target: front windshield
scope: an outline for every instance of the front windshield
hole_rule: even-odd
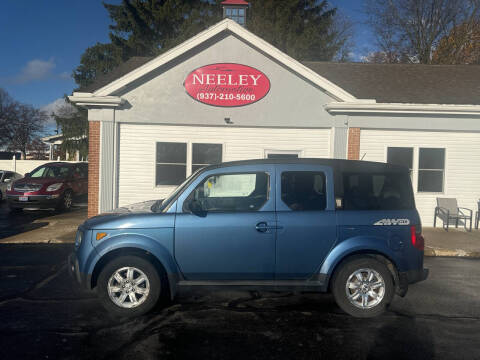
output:
[[[70,172],[70,167],[64,166],[42,166],[33,171],[30,175],[30,177],[35,178],[64,178],[68,176]]]
[[[177,196],[183,189],[189,185],[202,169],[203,168],[200,168],[193,173],[188,177],[176,188],[164,199],[166,200],[160,200],[153,204],[151,208],[152,212],[162,212],[168,209],[169,205]]]

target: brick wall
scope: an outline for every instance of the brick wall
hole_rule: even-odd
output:
[[[348,135],[348,152],[347,159],[352,160],[359,160],[360,150],[360,128],[349,128]]]
[[[100,121],[89,121],[89,140],[88,179],[88,217],[94,216],[98,214],[99,198],[99,166],[100,144]]]

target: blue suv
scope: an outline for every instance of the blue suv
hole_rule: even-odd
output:
[[[188,178],[165,200],[148,202],[129,209],[121,208],[111,213],[93,217],[79,227],[69,268],[78,282],[89,289],[96,289],[99,298],[107,309],[120,316],[133,316],[147,313],[163,297],[173,299],[179,288],[192,287],[226,288],[231,287],[257,290],[331,292],[340,308],[355,317],[373,317],[383,312],[395,294],[405,296],[409,284],[426,279],[429,270],[423,268],[424,239],[421,234],[421,225],[414,201],[409,170],[400,166],[381,163],[328,159],[267,159],[232,162],[209,166],[197,171]]]

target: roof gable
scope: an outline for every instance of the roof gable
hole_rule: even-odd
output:
[[[154,58],[132,58],[104,78],[102,78],[100,83],[96,83],[81,91],[93,91],[93,97],[103,97],[112,95],[124,87],[154,71],[161,66],[169,62],[191,50],[224,31],[228,31],[260,50],[268,54],[277,61],[322,89],[329,95],[338,101],[352,101],[357,99],[355,97],[340,87],[331,82],[306,66],[295,60],[260,38],[239,25],[234,21],[229,19],[225,19],[186,41],[161,55]]]

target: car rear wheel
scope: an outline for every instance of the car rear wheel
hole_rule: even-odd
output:
[[[143,315],[152,309],[156,305],[166,286],[162,286],[163,274],[159,274],[156,268],[148,261],[140,257],[134,256],[122,256],[111,261],[104,267],[99,276],[97,284],[97,289],[99,298],[103,306],[110,312],[115,315],[123,317],[131,317]]]
[[[392,276],[389,270],[384,264],[373,258],[367,257],[362,257],[351,260],[341,264],[339,268],[335,273],[333,278],[332,291],[338,306],[347,313],[355,317],[361,317],[365,318],[378,316],[384,312],[387,306],[391,301],[394,295],[394,285]]]

